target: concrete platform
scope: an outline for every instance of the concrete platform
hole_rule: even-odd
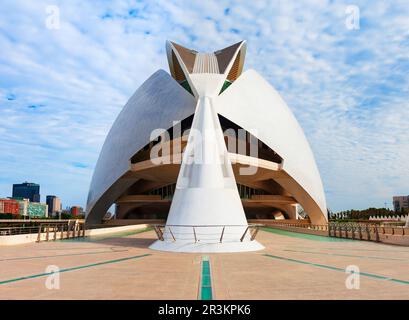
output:
[[[293,233],[280,230],[266,229],[258,233],[257,240],[265,246],[264,250],[254,252],[209,254],[191,253],[175,253],[156,251],[148,248],[156,239],[153,231],[139,231],[97,236],[80,240],[65,240],[52,242],[32,243],[0,248],[0,299],[199,299],[203,283],[201,278],[202,260],[208,258],[210,263],[212,299],[409,299],[409,248],[362,241],[348,240]],[[360,289],[347,289],[345,283],[348,275],[344,269],[351,264],[360,268]],[[45,271],[50,264],[59,267],[60,289],[46,289],[46,279],[51,276]]]
[[[176,241],[168,240],[162,241],[158,240],[148,247],[151,249],[161,251],[166,251],[180,253],[212,253],[235,252],[240,252],[259,251],[265,248],[256,240],[251,241],[249,240],[241,242],[237,241],[225,241],[222,243],[216,240],[212,243],[206,242],[208,243],[193,243],[190,241]]]

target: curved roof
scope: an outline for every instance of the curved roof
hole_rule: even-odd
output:
[[[291,111],[275,89],[254,70],[247,70],[226,90],[214,100],[217,112],[251,133],[266,144],[284,159],[283,168],[308,194],[318,206],[321,212],[312,213],[316,221],[325,222],[327,215],[326,201],[319,172],[312,152],[302,129]],[[297,199],[301,204],[308,211],[304,206],[302,199]],[[300,193],[300,198],[307,196]],[[319,218],[325,216],[325,221]]]
[[[167,48],[171,73],[175,79],[163,70],[157,71],[133,94],[118,116],[106,138],[94,171],[87,202],[87,222],[100,222],[107,209],[138,179],[126,174],[129,170],[131,157],[150,142],[151,131],[160,128],[167,129],[172,127],[175,121],[183,120],[193,114],[197,103],[198,93],[205,96],[210,95],[216,112],[243,128],[262,141],[283,159],[280,174],[273,179],[293,195],[309,214],[313,223],[327,223],[327,212],[324,191],[314,157],[303,131],[290,109],[271,85],[252,69],[241,74],[245,51],[245,42],[234,45],[213,54],[219,59],[217,68],[214,59],[198,57],[196,51],[185,52],[186,48],[181,48],[172,43],[168,43]],[[215,82],[223,82],[233,72],[234,81],[225,91],[215,90]],[[220,62],[228,57],[230,61],[223,74],[215,75],[207,71],[220,68]],[[177,75],[184,77],[190,83],[195,95],[190,94],[180,83]],[[189,73],[185,64],[190,60],[193,73]],[[204,74],[194,74],[193,70],[206,71]],[[187,57],[180,57],[181,52]],[[175,73],[176,65],[179,71]],[[200,65],[195,65],[198,60]]]
[[[173,121],[179,121],[193,114],[196,103],[195,99],[164,70],[160,70],[156,72],[139,87],[123,108],[111,128],[102,147],[93,175],[89,191],[87,203],[87,221],[100,221],[108,208],[127,187],[126,181],[120,185],[115,185],[118,179],[126,173],[130,165],[130,158],[150,141],[150,136],[152,131],[159,128],[167,129],[173,126]],[[110,189],[109,196],[102,197]]]

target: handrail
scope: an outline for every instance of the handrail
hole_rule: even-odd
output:
[[[395,235],[405,236],[409,235],[409,228],[405,228],[404,226],[385,226],[372,223],[354,222],[330,222],[328,225],[329,231],[329,235],[335,237],[342,237],[344,230],[346,234],[345,237],[354,239],[365,240],[370,240],[378,242],[380,241],[380,235]],[[351,237],[349,237],[349,232],[347,231],[351,231]],[[358,233],[358,237],[356,237],[356,232]]]
[[[193,227],[194,239],[195,237],[195,244],[197,241],[197,236],[195,231],[195,227]]]
[[[35,225],[31,225],[33,223],[28,221],[25,223],[30,225],[25,225],[19,226],[14,225],[10,226],[2,226],[2,222],[0,219],[0,236],[5,236],[23,234],[37,234],[40,228],[46,232],[48,227],[51,231],[63,225],[65,226],[70,225],[77,225],[77,230],[79,233],[81,229],[86,229],[83,227],[78,226],[85,226],[85,222],[82,220],[58,220],[50,222],[51,221],[44,220],[40,223],[36,222]],[[9,223],[5,223],[6,225]]]
[[[222,227],[261,227],[266,225],[264,224],[254,224],[248,223],[250,224],[236,225],[192,225],[185,225],[157,224],[150,224],[151,227],[177,227],[190,228],[194,227],[196,228],[200,228],[205,227],[203,228]]]
[[[259,230],[259,228],[255,228],[252,234],[250,239],[251,241],[254,240]]]
[[[233,225],[177,225],[151,224],[157,236],[160,241],[165,241],[164,233],[168,231],[174,241],[190,240],[190,239],[196,243],[202,241],[202,243],[208,240],[212,240],[216,241],[216,238],[221,244],[226,235],[232,235],[232,233],[227,231],[230,228],[235,228],[237,227],[246,228],[244,234],[236,241],[243,241],[249,229],[254,230],[250,234],[250,241],[254,240],[258,232],[259,227],[265,226],[262,224]],[[201,228],[222,228],[220,233],[211,233],[206,232],[201,234],[197,232]],[[175,232],[175,228],[186,228],[188,232]],[[204,238],[199,236],[199,235],[212,236],[212,238]],[[183,235],[188,235],[192,238],[183,238]],[[172,232],[171,226],[174,230]],[[180,236],[176,237],[175,234]],[[221,236],[216,237],[218,234]],[[232,239],[231,237],[228,239]]]
[[[157,233],[159,240],[164,241],[163,233],[160,234],[161,230],[165,230],[165,226],[174,228],[187,228],[188,232],[178,232],[178,240],[190,240],[185,236],[190,237],[195,243],[201,241],[216,239],[219,233],[219,242],[223,242],[227,235],[232,233],[227,230],[237,227],[246,228],[238,241],[243,241],[250,230],[250,240],[253,240],[257,234],[259,227],[266,226],[270,227],[300,229],[315,231],[321,231],[326,232],[329,237],[337,237],[361,240],[381,241],[381,235],[409,236],[409,228],[388,226],[381,226],[372,223],[354,222],[335,222],[331,221],[327,224],[295,223],[278,222],[273,220],[275,222],[262,224],[257,223],[245,225],[156,225],[152,225]],[[202,228],[218,228],[222,228],[214,233],[205,233],[209,235],[213,238],[203,238],[203,233],[197,232]],[[175,233],[169,228],[170,233],[174,241],[176,241]]]
[[[172,231],[171,230],[170,226],[169,228],[168,228],[170,233],[171,233],[173,240],[176,241],[176,239]]]
[[[287,223],[283,221],[278,222],[273,220],[271,223],[266,223],[266,225],[273,228],[275,227],[279,228],[281,227],[286,228],[305,229],[323,231],[328,231],[329,236],[336,237],[343,237],[353,239],[364,239],[366,234],[366,239],[371,240],[379,241],[380,237],[379,234],[396,235],[409,235],[409,228],[397,226],[382,226],[373,223],[355,222],[330,222],[324,226],[323,224],[317,225],[309,223]]]
[[[248,226],[245,230],[245,231],[240,239],[241,243],[243,241],[246,234],[249,228]]]
[[[24,227],[16,227],[0,228],[0,236],[9,236],[25,234],[37,234],[37,242],[44,241],[53,241],[57,240],[57,233],[60,232],[60,239],[75,237],[85,237],[85,223],[82,221],[76,221],[72,224],[70,220],[68,223],[52,223],[52,224],[45,222],[40,224],[36,226]],[[71,231],[73,232],[71,237]]]
[[[222,243],[222,241],[225,229],[225,226],[223,226],[223,227],[220,239],[220,243]]]

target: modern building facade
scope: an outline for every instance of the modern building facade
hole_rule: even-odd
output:
[[[19,215],[23,216],[24,217],[28,216],[28,209],[29,199],[19,198],[13,198],[18,202],[19,208]]]
[[[30,202],[28,202],[27,207],[27,216],[29,216],[31,218],[44,218],[48,217],[48,207],[46,203]]]
[[[221,251],[255,250],[262,247],[253,240],[244,244],[233,243],[247,230],[247,219],[297,218],[297,205],[301,205],[313,224],[327,224],[327,212],[322,183],[312,152],[302,130],[291,111],[275,90],[254,70],[243,71],[247,43],[243,41],[226,48],[210,53],[201,53],[170,42],[166,43],[170,74],[162,70],[157,71],[137,90],[124,107],[114,123],[103,145],[91,182],[86,211],[88,223],[100,223],[111,204],[116,204],[116,217],[124,219],[166,219],[165,239],[175,240],[169,229],[178,234],[190,234],[183,250],[171,241],[163,241],[152,246],[156,249],[179,251],[201,251],[192,242],[193,237],[197,240],[197,230],[216,243],[220,236],[220,230],[227,230],[221,237],[227,236],[228,243]],[[206,246],[205,251],[216,251],[223,246],[218,245]]]
[[[23,198],[19,197],[15,197],[17,198],[0,199],[0,214],[6,214],[19,215],[23,217],[38,218],[44,218],[49,216],[48,211],[48,205],[45,203],[36,202],[32,202],[28,199]]]
[[[399,212],[403,209],[409,209],[409,196],[393,196],[393,204],[394,210],[395,212]]]
[[[17,184],[13,184],[12,197],[15,198],[25,198],[30,200],[30,202],[40,202],[40,185],[39,185],[35,183],[23,182],[25,183]]]
[[[0,199],[0,214],[11,214],[15,215],[19,214],[19,204],[16,200],[12,199]]]
[[[62,211],[61,201],[60,198],[54,195],[47,195],[46,198],[46,202],[48,206],[48,215],[50,216],[54,216],[58,215],[58,213]]]

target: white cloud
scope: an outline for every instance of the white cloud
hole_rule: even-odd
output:
[[[84,204],[93,168],[105,136],[121,107],[142,82],[159,68],[168,69],[164,47],[167,38],[193,48],[209,51],[218,49],[244,39],[248,40],[248,50],[245,67],[255,69],[265,76],[280,92],[299,120],[314,150],[326,191],[328,206],[335,210],[381,206],[394,194],[409,194],[409,104],[409,3],[397,0],[393,5],[385,2],[357,1],[361,16],[361,30],[347,30],[345,26],[345,8],[349,3],[335,1],[209,1],[203,2],[181,1],[141,2],[125,1],[105,2],[57,1],[61,16],[60,30],[50,30],[45,27],[47,1],[10,1],[3,3],[0,18],[0,141],[2,148],[0,159],[0,196],[10,196],[11,183],[31,180],[41,184],[43,197],[47,194],[59,194],[65,205]],[[8,100],[11,94],[16,98]]]

